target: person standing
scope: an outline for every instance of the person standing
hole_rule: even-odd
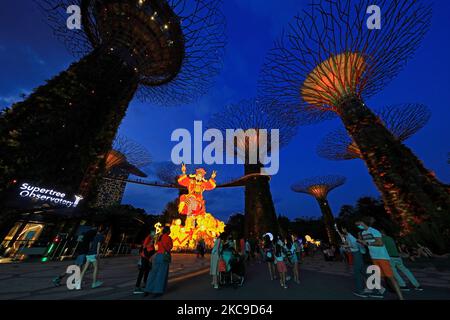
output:
[[[219,274],[219,265],[220,255],[222,251],[222,246],[223,248],[222,242],[225,238],[223,234],[218,237],[215,240],[213,248],[211,252],[210,261],[210,275],[213,277],[212,284],[215,290],[219,288],[218,278]]]
[[[149,235],[145,238],[140,252],[140,256],[139,271],[135,287],[134,294],[143,294],[144,292],[141,287],[142,279],[144,283],[147,283],[148,276],[150,271],[152,267],[151,258],[155,254],[154,239],[155,235],[155,231],[152,230]]]
[[[381,229],[383,243],[384,243],[389,254],[390,258],[391,267],[393,271],[395,279],[399,285],[402,291],[409,291],[409,289],[406,285],[405,281],[403,279],[400,275],[398,271],[401,271],[408,279],[417,291],[421,291],[423,290],[419,283],[412,273],[404,264],[402,258],[401,258],[396,244],[393,238],[389,236]]]
[[[376,229],[368,226],[368,222],[364,219],[355,222],[356,227],[362,231],[361,234],[362,240],[358,240],[359,243],[368,247],[369,253],[373,264],[379,267],[381,274],[385,281],[389,283],[395,291],[399,299],[403,301],[403,296],[399,287],[394,277],[393,271],[391,267],[389,255],[384,244],[382,240],[382,234]],[[379,295],[371,295],[369,296],[383,298],[384,289]]]
[[[246,239],[245,244],[245,253],[244,258],[246,263],[249,263],[250,262],[251,254],[251,250],[252,252],[251,246],[249,240],[250,239]]]
[[[268,234],[264,238],[263,253],[264,251],[264,261],[267,263],[271,280],[277,279],[276,278],[275,268],[274,261],[274,248],[273,243]]]
[[[155,247],[156,251],[153,261],[152,268],[148,277],[146,286],[145,291],[145,296],[151,293],[156,297],[161,296],[165,291],[167,286],[169,270],[169,265],[171,262],[171,251],[173,247],[173,241],[170,235],[170,227],[166,225],[163,229],[162,233],[159,237]]]
[[[96,288],[102,285],[104,283],[97,280],[99,271],[99,267],[100,249],[105,239],[103,232],[103,228],[101,225],[97,230],[96,234],[93,238],[89,245],[89,249],[86,256],[86,262],[81,273],[80,279],[79,283],[77,287],[81,289],[81,284],[88,269],[91,264],[93,265],[94,269],[93,274],[93,278],[91,288]]]
[[[282,288],[286,289],[288,288],[286,284],[287,267],[285,262],[286,258],[283,245],[279,240],[275,246],[275,261],[277,270],[280,276],[280,284]]]
[[[287,247],[288,253],[289,251],[290,262],[292,263],[292,267],[294,279],[294,282],[298,284],[300,283],[299,278],[299,245],[298,240],[296,236],[292,235],[291,240],[292,241],[288,241]]]
[[[347,229],[343,227],[342,230],[345,247],[350,253],[352,257],[353,274],[355,281],[355,291],[353,294],[359,297],[367,298],[369,296],[365,291],[366,288],[365,281],[366,270],[364,261],[363,256],[366,252],[365,247],[361,245],[358,241]]]

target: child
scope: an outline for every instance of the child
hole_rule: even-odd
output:
[[[283,251],[283,246],[279,243],[277,243],[275,249],[275,260],[276,266],[280,276],[280,282],[281,286],[285,289],[287,289],[286,281],[286,277],[287,269],[285,261],[286,257],[285,253]]]

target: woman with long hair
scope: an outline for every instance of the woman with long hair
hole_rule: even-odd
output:
[[[157,242],[155,246],[156,254],[154,255],[152,268],[148,278],[147,283],[145,290],[145,294],[146,296],[150,293],[154,294],[154,298],[160,296],[165,292],[167,286],[169,269],[169,265],[171,261],[171,252],[173,245],[173,241],[170,235],[170,227],[166,225],[163,229],[162,234],[158,237]]]

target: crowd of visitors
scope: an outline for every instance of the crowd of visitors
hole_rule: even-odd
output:
[[[429,249],[419,244],[416,250],[410,250],[403,244],[398,245],[384,230],[373,228],[373,220],[362,218],[352,226],[339,228],[335,225],[336,230],[341,239],[340,244],[321,244],[321,250],[326,261],[342,260],[353,269],[355,295],[363,298],[370,297],[383,298],[387,289],[394,292],[400,300],[404,298],[402,292],[413,290],[423,291],[418,281],[404,263],[403,259],[413,260],[421,257],[430,258],[436,257]],[[299,264],[305,256],[314,256],[318,248],[314,242],[303,242],[302,238],[294,234],[290,234],[284,237],[267,233],[259,240],[252,238],[235,240],[231,235],[224,233],[217,237],[211,250],[210,265],[211,285],[216,289],[225,285],[243,286],[246,269],[250,263],[266,264],[270,280],[279,280],[281,288],[288,289],[288,280],[300,285]],[[142,244],[139,254],[139,270],[133,294],[160,296],[164,293],[167,286],[173,243],[170,234],[170,226],[165,226],[160,234],[151,231]],[[81,235],[77,249],[76,265],[81,269],[81,275],[74,288],[80,289],[84,278],[91,265],[93,266],[92,289],[101,286],[102,282],[98,280],[100,249],[105,239],[103,227],[91,229]],[[368,286],[368,266],[377,266],[382,281],[378,287]],[[196,245],[197,258],[203,258],[207,250],[204,240],[200,239]],[[57,287],[68,274],[64,273],[52,280]],[[405,278],[411,283],[411,288],[406,284]]]

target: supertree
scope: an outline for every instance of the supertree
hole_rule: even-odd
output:
[[[338,244],[337,237],[334,226],[334,217],[327,198],[329,192],[342,185],[346,182],[346,178],[338,175],[327,175],[329,176],[312,177],[314,178],[305,179],[291,186],[291,189],[295,192],[308,194],[314,197],[317,201],[320,207],[329,243],[334,244]]]
[[[58,186],[64,191],[86,194],[103,170],[101,164],[111,147],[113,139],[131,101],[137,91],[142,99],[162,105],[190,103],[207,91],[221,67],[224,47],[224,18],[219,9],[221,0],[36,0],[54,32],[80,60],[42,86],[38,87],[28,98],[5,110],[0,117],[0,189],[14,179],[28,179],[45,185]],[[81,11],[81,29],[68,30],[66,20],[70,17],[66,12],[69,6],[78,5]]]
[[[279,147],[286,145],[297,132],[296,126],[291,125],[275,113],[268,111],[275,103],[266,104],[253,99],[248,99],[227,106],[221,111],[213,115],[208,123],[208,127],[217,129],[227,135],[227,129],[242,130],[231,140],[227,139],[226,150],[234,156],[238,157],[244,166],[244,175],[250,177],[245,184],[245,225],[246,235],[261,235],[269,231],[277,231],[277,219],[269,184],[270,176],[265,174],[263,160],[259,157],[254,157],[262,148],[266,148],[267,154],[277,152],[272,144],[272,129],[279,129]]]
[[[395,138],[402,142],[408,139],[425,126],[431,117],[431,113],[427,106],[420,104],[404,104],[402,105],[388,106],[376,113],[388,130],[393,134]],[[358,158],[362,158],[360,150],[348,134],[344,129],[339,128],[326,135],[318,147],[317,150],[318,155],[326,159],[333,160],[349,160]]]
[[[99,184],[94,206],[97,207],[106,207],[119,204],[122,200],[126,185],[126,182],[118,179],[128,179],[130,174],[142,177],[147,177],[147,174],[141,170],[151,163],[151,156],[147,149],[126,137],[118,135],[114,140],[113,147],[107,154],[105,161],[105,177],[109,179],[103,179]]]
[[[258,92],[262,99],[277,100],[284,103],[280,113],[289,108],[310,120],[322,120],[334,114],[340,117],[347,131],[358,148],[378,189],[382,195],[387,211],[401,223],[403,234],[409,234],[424,221],[434,222],[445,217],[450,210],[450,198],[448,189],[429,171],[423,166],[422,162],[385,127],[380,119],[365,105],[364,100],[380,91],[404,66],[419,46],[429,28],[432,15],[430,6],[420,0],[379,0],[376,5],[381,9],[381,29],[371,28],[369,16],[365,13],[373,3],[369,0],[356,1],[344,0],[320,0],[315,2],[291,23],[286,31],[271,50],[262,69]]]

